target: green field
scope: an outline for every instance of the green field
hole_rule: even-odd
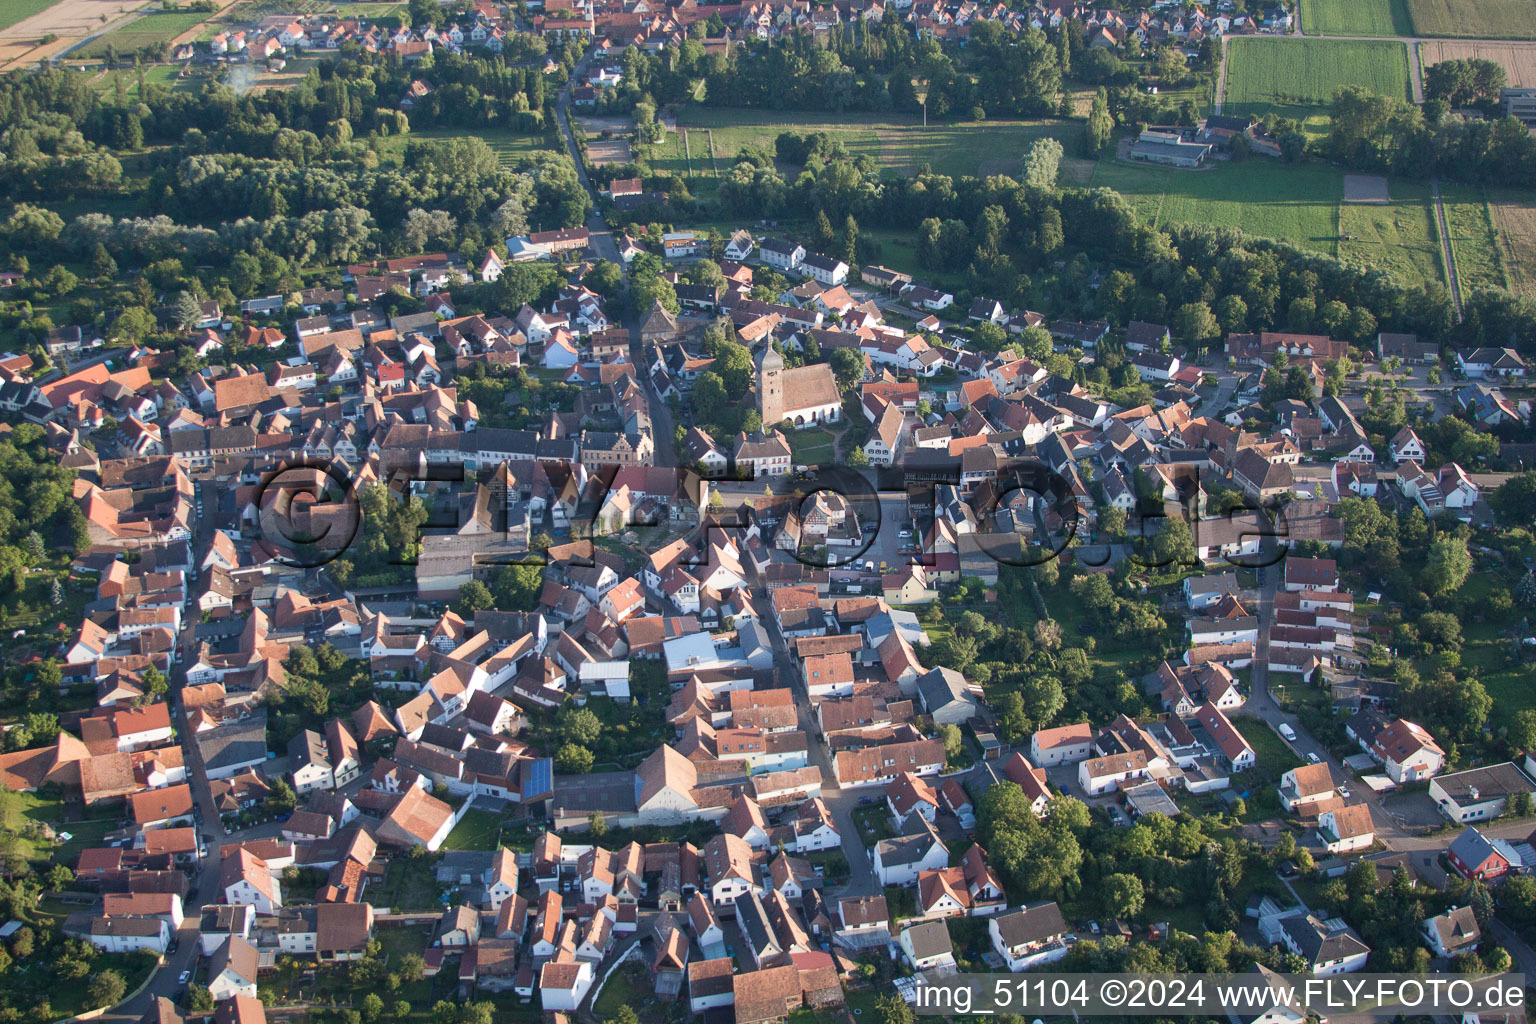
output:
[[[155,84],[163,86],[174,91],[194,91],[210,80],[208,73],[200,73],[183,76],[181,64],[154,64],[144,68],[144,78],[146,85]],[[122,68],[111,71],[104,71],[90,80],[89,86],[99,94],[106,96],[114,95],[116,88],[115,79],[121,78],[125,96],[138,99],[138,72],[132,68]]]
[[[1316,164],[1288,166],[1258,156],[1241,163],[1218,163],[1209,170],[1194,172],[1122,163],[1109,156],[1100,160],[1092,180],[1093,187],[1108,187],[1124,195],[1147,224],[1188,223],[1237,228],[1249,234],[1279,239],[1332,255],[1336,253],[1338,208],[1342,197],[1342,178],[1339,172]]]
[[[1229,41],[1225,113],[1261,116],[1272,111],[1301,119],[1324,111],[1340,88],[1356,84],[1382,95],[1411,99],[1407,50],[1402,43],[1383,41],[1342,41],[1315,39],[1270,40],[1242,38]]]
[[[652,150],[649,162],[654,170],[693,176],[689,188],[701,197],[713,194],[715,173],[726,174],[743,148],[754,147],[773,157],[777,135],[786,131],[824,131],[856,157],[865,154],[885,168],[913,174],[926,165],[936,172],[953,176],[1017,173],[1027,150],[1036,139],[1049,135],[1068,140],[1076,134],[1070,127],[1052,124],[1017,122],[974,122],[924,126],[898,117],[848,114],[839,115],[798,112],[791,116],[780,112],[736,109],[691,108],[678,113],[679,128]]]
[[[161,13],[157,12],[136,19],[96,40],[72,55],[78,57],[98,57],[106,55],[109,48],[114,48],[119,55],[129,55],[143,47],[169,43],[180,35],[207,20],[208,14],[201,12]]]
[[[503,163],[513,165],[523,158],[539,152],[551,152],[545,144],[543,135],[518,134],[506,129],[487,129],[481,128],[472,133],[485,141],[488,146],[500,155]],[[453,129],[427,129],[402,135],[373,140],[374,147],[381,157],[388,157],[398,161],[402,159],[406,145],[411,140],[458,138],[466,133]],[[552,151],[565,156],[565,150]]]
[[[25,19],[33,16],[51,7],[58,0],[5,0],[0,6],[0,29],[5,29]]]
[[[1391,204],[1341,203],[1339,219],[1340,238],[1338,255],[1344,259],[1374,268],[1386,269],[1403,282],[1444,280],[1441,254],[1428,185],[1416,182],[1395,181],[1390,184]]]
[[[1408,8],[1409,0],[1301,0],[1300,11],[1302,31],[1309,35],[1365,36],[1408,36],[1413,34],[1413,24]]]
[[[1090,184],[1108,188],[1123,194],[1144,221],[1157,226],[1184,223],[1237,228],[1250,235],[1279,239],[1305,248],[1387,269],[1402,281],[1443,280],[1428,187],[1419,183],[1393,181],[1388,205],[1344,204],[1342,172],[1319,164],[1287,165],[1256,156],[1240,163],[1217,162],[1209,170],[1187,171],[1125,163],[1108,156],[1099,161]],[[1348,242],[1340,239],[1344,232],[1353,236]]]
[[[1457,184],[1442,184],[1442,197],[1450,232],[1453,256],[1462,289],[1465,295],[1484,288],[1504,288],[1509,286],[1487,199],[1480,188]]]
[[[1422,36],[1481,38],[1536,39],[1536,12],[1529,0],[1444,0],[1403,0],[1407,7],[1415,34]]]

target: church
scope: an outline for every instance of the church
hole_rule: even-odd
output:
[[[768,340],[757,353],[754,360],[757,379],[757,405],[765,429],[786,421],[797,428],[819,423],[832,423],[840,420],[842,411],[841,398],[832,368],[827,363],[815,363],[785,370],[783,358]]]

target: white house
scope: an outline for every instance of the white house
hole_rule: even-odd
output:
[[[1058,905],[1051,900],[1030,905],[990,917],[988,930],[993,948],[1004,961],[1011,972],[1019,972],[1064,958],[1070,948],[1064,940],[1068,930]]]
[[[947,925],[942,921],[925,921],[910,926],[901,932],[898,944],[906,960],[915,971],[953,969],[955,965],[953,948]]]
[[[913,884],[922,871],[937,869],[948,865],[948,852],[932,824],[917,816],[913,816],[914,827],[912,834],[879,841],[876,845],[873,866],[882,886]]]
[[[1332,809],[1324,812],[1319,818],[1318,835],[1327,851],[1334,854],[1345,854],[1367,849],[1374,843],[1374,828],[1368,804],[1359,803]]]
[[[806,256],[806,250],[798,244],[774,238],[765,238],[758,245],[759,258],[769,266],[782,271],[798,271],[802,262]]]
[[[1475,950],[1482,937],[1482,933],[1470,906],[1458,906],[1444,913],[1427,918],[1421,924],[1421,934],[1428,948],[1438,957],[1450,957],[1460,953]]]
[[[539,991],[542,1008],[547,1012],[575,1012],[594,983],[594,965],[586,959],[562,962],[552,960],[544,964],[540,971]]]

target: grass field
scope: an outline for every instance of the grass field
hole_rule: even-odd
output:
[[[469,809],[445,839],[442,845],[442,850],[487,850],[496,848],[501,830],[501,820],[499,815],[489,812]]]
[[[1301,761],[1267,723],[1257,719],[1242,718],[1233,720],[1234,725],[1253,749],[1260,764],[1276,777],[1300,765]]]
[[[1536,20],[1530,0],[1420,0],[1403,0],[1407,7],[1416,34],[1424,36],[1525,39],[1536,38]]]
[[[473,133],[485,141],[490,148],[498,153],[504,163],[510,165],[517,163],[522,158],[543,151],[549,151],[544,143],[542,135],[530,135],[514,133],[509,130],[479,129]],[[407,143],[412,140],[456,138],[465,134],[453,129],[430,129],[421,131],[413,131],[406,135],[375,140],[375,147],[381,157],[389,157],[398,162],[402,158]]]
[[[853,156],[867,155],[886,168],[912,174],[928,164],[935,172],[955,176],[1017,173],[1026,152],[1036,139],[1050,135],[1066,140],[1075,133],[1068,125],[1015,122],[980,122],[924,126],[898,118],[797,112],[792,119],[781,112],[733,109],[692,108],[679,113],[679,129],[653,150],[650,163],[655,170],[694,175],[689,188],[701,197],[713,194],[715,173],[726,173],[743,147],[755,147],[773,157],[777,135],[786,131],[825,131]]]
[[[1337,216],[1343,189],[1340,172],[1318,165],[1285,166],[1259,157],[1240,163],[1221,163],[1206,171],[1191,172],[1120,163],[1108,156],[1100,160],[1091,182],[1094,187],[1109,187],[1125,196],[1147,224],[1191,223],[1237,228],[1249,234],[1279,239],[1332,255],[1337,253]]]
[[[1273,111],[1292,117],[1305,118],[1328,106],[1339,89],[1353,84],[1383,95],[1411,99],[1406,46],[1390,41],[1342,41],[1315,39],[1273,40],[1242,38],[1229,41],[1225,113],[1260,115]]]
[[[1408,9],[1409,0],[1301,0],[1300,11],[1302,31],[1308,35],[1393,36],[1413,35],[1413,24]]]
[[[1455,184],[1442,184],[1442,198],[1449,226],[1453,256],[1463,291],[1468,294],[1479,289],[1508,287],[1503,256],[1497,241],[1489,205],[1481,189],[1471,186]]]
[[[1510,290],[1529,298],[1536,298],[1536,201],[1527,193],[1508,190],[1493,190],[1489,197],[1489,205],[1498,246]]]
[[[1338,248],[1339,257],[1372,267],[1386,269],[1402,281],[1444,280],[1442,258],[1435,226],[1429,187],[1423,183],[1398,181],[1390,184],[1391,204],[1342,203],[1339,212],[1340,241]]]
[[[205,72],[185,76],[181,75],[181,64],[156,64],[144,68],[145,85],[158,84],[174,91],[194,91],[210,79]],[[138,99],[138,74],[133,68],[102,72],[89,80],[89,86],[99,94],[109,97],[115,93],[116,87],[114,79],[121,78],[125,95],[130,98]]]
[[[54,4],[57,0],[5,0],[0,6],[0,29],[5,29],[19,22],[42,12]]]
[[[102,57],[113,47],[119,55],[130,55],[142,47],[171,42],[178,36],[202,23],[209,16],[202,12],[156,13],[138,18],[98,39],[73,55],[81,57]]]
[[[1185,223],[1237,228],[1250,235],[1280,239],[1304,248],[1387,269],[1402,281],[1443,280],[1427,185],[1396,181],[1390,184],[1391,204],[1381,205],[1343,203],[1342,174],[1321,164],[1285,165],[1259,157],[1240,163],[1217,163],[1209,170],[1192,172],[1123,163],[1107,156],[1099,161],[1090,184],[1122,193],[1146,223],[1160,226]],[[1346,242],[1340,238],[1344,232],[1354,237]]]

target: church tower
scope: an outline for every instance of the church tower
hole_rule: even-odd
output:
[[[785,419],[784,408],[783,381],[784,367],[783,359],[768,340],[756,356],[757,390],[758,407],[765,431]]]

